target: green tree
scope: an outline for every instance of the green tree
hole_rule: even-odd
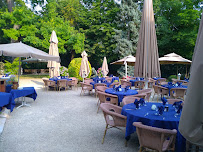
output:
[[[115,29],[116,34],[113,36],[115,44],[116,42],[116,47],[114,51],[118,55],[120,59],[126,56],[131,55],[135,55],[137,47],[138,38],[139,34],[140,18],[140,10],[138,9],[138,5],[136,1],[134,0],[127,0],[122,2],[120,6],[120,10],[117,15],[117,20],[116,22],[118,26],[118,29]],[[129,65],[128,69],[128,73],[129,75],[133,75],[134,67],[130,67]],[[121,76],[124,76],[124,67],[121,67],[118,72]]]

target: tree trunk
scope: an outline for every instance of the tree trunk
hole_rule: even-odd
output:
[[[7,4],[9,12],[12,12],[13,10],[14,5],[14,1],[12,0],[7,0]]]
[[[74,49],[72,52],[71,50],[71,60],[74,59],[75,53]]]

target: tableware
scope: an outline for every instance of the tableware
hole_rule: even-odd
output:
[[[155,111],[157,108],[157,106],[153,104],[151,107],[151,109]]]
[[[169,107],[167,106],[165,106],[164,111],[167,112],[169,111]]]
[[[117,89],[119,90],[120,93],[122,90],[122,88]]]

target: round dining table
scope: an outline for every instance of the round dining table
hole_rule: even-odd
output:
[[[180,115],[176,116],[174,115],[176,114],[175,109],[172,105],[168,104],[167,105],[169,108],[168,112],[163,112],[163,114],[161,115],[157,115],[158,112],[154,110],[151,109],[152,105],[161,106],[164,104],[160,103],[152,103],[148,102],[147,104],[146,102],[146,106],[141,106],[140,109],[136,109],[136,107],[134,103],[128,104],[124,106],[123,106],[121,114],[127,116],[126,132],[125,135],[126,140],[128,140],[130,139],[130,135],[136,131],[136,127],[134,125],[133,127],[133,122],[141,122],[145,125],[166,129],[175,129],[177,130],[176,143],[176,151],[179,152],[184,152],[186,143],[184,138],[180,133],[178,130],[179,121],[180,119]]]
[[[122,88],[122,91],[117,91],[112,88],[108,88],[110,89],[106,89],[105,92],[111,94],[119,96],[118,97],[118,103],[120,106],[120,101],[121,103],[124,97],[124,96],[135,95],[139,93],[135,90],[129,89],[128,89],[126,92],[124,88]]]

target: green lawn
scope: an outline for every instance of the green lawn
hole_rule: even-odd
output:
[[[34,75],[30,74],[28,75],[21,75],[20,78],[29,78],[27,79],[32,78],[45,78],[43,77],[49,78],[49,75]]]

